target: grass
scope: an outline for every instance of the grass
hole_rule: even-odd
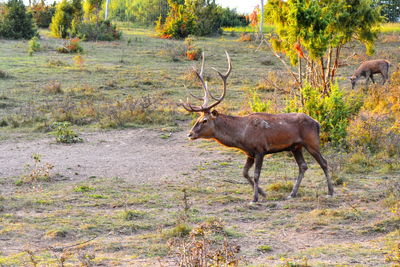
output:
[[[385,265],[385,252],[392,253],[393,241],[399,229],[399,217],[391,209],[394,197],[391,189],[399,178],[399,174],[381,177],[377,169],[369,174],[373,179],[364,177],[363,173],[338,173],[349,181],[346,186],[337,186],[335,198],[324,198],[326,187],[322,172],[315,162],[310,164],[301,187],[302,196],[291,200],[283,200],[288,193],[281,169],[282,162],[286,167],[288,176],[294,177],[298,171],[294,161],[283,154],[270,158],[263,171],[261,180],[263,188],[274,188],[266,194],[273,194],[276,200],[264,200],[257,206],[248,205],[251,195],[251,189],[240,176],[240,170],[236,164],[224,164],[224,160],[206,162],[207,168],[198,169],[182,181],[154,184],[135,184],[119,178],[86,178],[83,183],[70,180],[43,182],[22,186],[12,194],[3,193],[0,202],[2,208],[0,233],[2,237],[0,262],[5,264],[26,265],[29,261],[27,249],[31,251],[38,262],[54,264],[61,255],[57,249],[72,246],[66,258],[66,263],[80,262],[79,253],[94,255],[93,263],[106,265],[133,264],[140,262],[150,262],[157,257],[169,261],[167,241],[172,237],[182,237],[188,234],[190,229],[202,222],[222,220],[226,227],[226,236],[241,246],[241,255],[247,263],[279,266],[288,262],[304,264],[304,258],[311,265],[345,264],[356,260],[359,264],[369,266]],[[14,188],[13,178],[4,180],[2,187],[7,191]],[[239,162],[243,160],[239,155],[233,157],[232,162]],[[392,240],[390,247],[386,248],[387,240]],[[183,188],[187,199],[182,201]],[[44,236],[41,240],[36,240],[34,236]],[[215,164],[224,168],[211,168]],[[363,197],[368,191],[368,198]]]

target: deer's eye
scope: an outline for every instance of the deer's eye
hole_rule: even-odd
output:
[[[204,121],[203,122],[204,124],[207,123],[208,119],[206,118],[202,120]]]

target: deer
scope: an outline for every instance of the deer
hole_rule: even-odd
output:
[[[191,140],[195,140],[200,138],[213,140],[225,146],[239,149],[248,157],[243,169],[243,176],[253,188],[253,199],[251,204],[257,203],[259,199],[259,194],[266,199],[266,194],[259,186],[259,182],[263,161],[265,155],[285,151],[291,151],[297,163],[299,170],[298,176],[291,192],[287,199],[296,197],[301,182],[304,176],[305,172],[308,168],[303,156],[303,147],[314,157],[322,169],[325,175],[328,187],[328,195],[333,196],[334,191],[330,175],[328,171],[328,166],[327,162],[320,152],[320,124],[308,115],[301,113],[284,113],[280,114],[258,113],[254,113],[244,116],[238,116],[226,115],[218,112],[215,107],[222,102],[226,94],[227,88],[227,80],[232,70],[232,65],[230,57],[227,51],[225,51],[228,63],[228,68],[226,72],[222,73],[213,67],[222,80],[223,87],[221,96],[215,97],[209,90],[207,83],[204,79],[204,53],[202,53],[202,60],[200,72],[194,67],[192,67],[203,88],[204,92],[204,96],[200,97],[188,92],[193,98],[204,102],[199,106],[191,104],[188,99],[184,103],[181,99],[178,105],[183,107],[186,111],[200,114],[187,136]],[[249,176],[249,170],[255,165],[253,178]]]
[[[353,75],[349,78],[351,82],[352,88],[353,90],[356,84],[356,83],[361,77],[365,77],[366,79],[366,86],[368,89],[369,78],[374,84],[373,74],[381,73],[382,77],[382,85],[384,85],[387,79],[388,81],[389,77],[389,68],[390,64],[389,62],[385,60],[378,59],[376,60],[364,61],[356,70]]]

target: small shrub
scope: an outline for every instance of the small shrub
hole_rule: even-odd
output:
[[[287,112],[302,112],[309,115],[320,123],[321,127],[321,140],[325,143],[330,142],[335,146],[343,145],[346,143],[347,129],[350,118],[357,114],[363,102],[359,99],[350,99],[346,98],[343,91],[339,88],[338,84],[331,86],[331,92],[329,96],[324,95],[320,89],[312,87],[311,85],[307,84],[301,89],[301,98],[296,97],[289,100],[285,110]]]
[[[263,253],[264,253],[272,251],[272,250],[271,246],[267,245],[264,245],[260,246],[256,249],[259,251]]]
[[[249,105],[252,111],[255,112],[264,112],[271,113],[273,112],[271,102],[270,100],[266,101],[263,101],[258,94],[256,90],[251,90],[250,93]]]
[[[248,33],[242,33],[238,41],[243,42],[250,42],[254,40],[254,36],[252,34]]]
[[[6,72],[2,70],[0,70],[0,79],[6,79],[10,77],[10,75]]]
[[[267,191],[282,192],[291,192],[293,188],[293,183],[291,182],[287,182],[281,183],[283,182],[276,182],[278,183],[273,183],[268,185],[267,190]]]
[[[81,185],[83,186],[76,186],[74,189],[75,192],[82,192],[80,193],[88,192],[94,190],[93,188],[85,185]]]
[[[80,39],[78,38],[71,38],[64,43],[63,47],[58,48],[57,51],[60,53],[79,53],[83,52],[83,49],[80,44]]]
[[[169,237],[167,238],[176,237],[183,237],[189,235],[190,231],[191,233],[191,227],[186,224],[182,223],[177,225],[171,229],[168,230],[163,233],[164,237]]]
[[[186,52],[186,55],[189,60],[197,60],[201,57],[202,49],[194,46],[189,46]]]
[[[45,233],[45,238],[48,239],[54,239],[65,238],[69,234],[67,230],[63,229],[59,229],[55,230],[50,230]]]
[[[62,94],[63,92],[63,90],[61,88],[61,83],[58,81],[52,81],[44,85],[43,90],[45,93],[52,94]]]
[[[146,216],[146,213],[141,211],[135,210],[125,210],[122,215],[122,218],[127,221],[130,221],[143,218]]]
[[[79,23],[76,27],[76,35],[83,40],[88,41],[109,41],[118,40],[122,37],[122,32],[117,30],[116,25],[112,25],[110,21],[100,21],[98,22],[85,22]]]
[[[30,40],[29,40],[28,44],[29,48],[28,46],[28,52],[31,57],[35,51],[36,52],[40,51],[41,47],[37,36],[35,36]]]
[[[80,68],[83,68],[84,66],[84,58],[79,54],[73,57],[73,58],[75,65],[76,66]]]
[[[32,154],[32,158],[34,162],[33,166],[32,166],[28,164],[26,167],[28,169],[29,173],[25,175],[22,176],[21,179],[16,182],[16,185],[19,186],[25,183],[29,183],[41,181],[50,181],[51,175],[51,171],[54,167],[52,164],[48,163],[42,163],[41,160],[41,155],[39,154]]]
[[[208,263],[208,266],[230,266],[234,267],[239,265],[240,258],[238,254],[240,251],[240,246],[228,241],[228,237],[225,235],[224,226],[220,220],[213,220],[208,222],[204,222],[192,229],[188,236],[172,238],[168,240],[168,244],[171,254],[178,258],[179,266],[203,266],[198,263]]]
[[[51,127],[53,130],[52,134],[56,137],[56,141],[60,143],[69,143],[67,144],[82,142],[82,138],[79,137],[77,133],[70,128],[70,123],[68,122],[56,122],[51,125]]]

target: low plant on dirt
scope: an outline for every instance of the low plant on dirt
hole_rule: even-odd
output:
[[[0,79],[6,79],[10,77],[10,75],[6,72],[2,70],[0,70]]]
[[[44,85],[43,90],[45,93],[52,94],[62,94],[63,92],[62,88],[61,87],[61,83],[58,81],[50,81],[50,82]]]
[[[60,143],[65,143],[69,144],[74,143],[83,142],[83,139],[80,137],[78,135],[75,131],[70,128],[71,124],[70,123],[65,121],[66,122],[54,122],[50,127],[54,130],[50,133],[56,137],[56,141]]]
[[[50,181],[51,177],[51,171],[54,167],[55,166],[51,164],[46,162],[47,163],[42,163],[41,158],[42,156],[39,154],[32,154],[31,158],[34,160],[34,161],[33,165],[28,164],[26,165],[26,169],[28,173],[22,176],[21,179],[16,182],[16,185],[20,185],[28,183],[36,182],[41,181]]]
[[[65,41],[63,46],[58,48],[57,51],[60,53],[79,53],[83,52],[83,49],[80,44],[80,39],[78,38],[72,38]]]
[[[79,54],[73,57],[73,59],[74,63],[76,67],[82,68],[84,67],[84,63],[85,61],[81,54]]]
[[[197,266],[201,267],[212,266],[239,266],[240,258],[238,254],[240,251],[240,246],[229,241],[223,224],[221,220],[209,220],[211,221],[204,222],[192,229],[187,237],[181,238],[178,237],[169,239],[168,244],[171,253],[176,259],[178,266]]]
[[[28,52],[31,57],[35,51],[36,52],[40,51],[41,47],[40,42],[39,44],[39,40],[37,36],[34,36],[33,38],[29,40],[28,45]]]

